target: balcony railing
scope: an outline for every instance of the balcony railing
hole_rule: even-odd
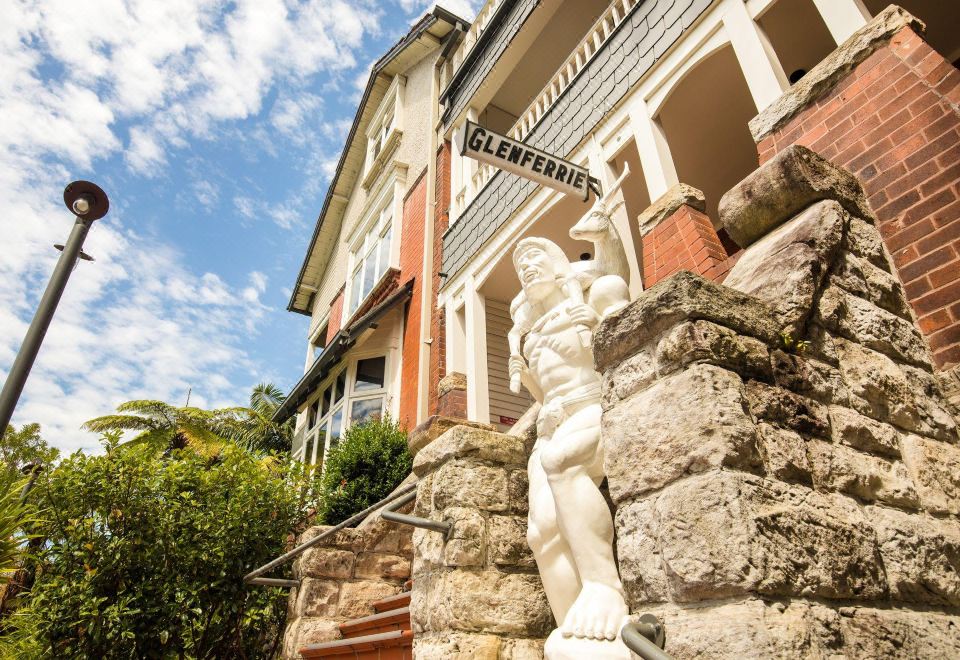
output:
[[[636,6],[644,0],[614,0],[589,30],[567,59],[538,94],[507,133],[508,137],[523,142],[538,123],[601,49]],[[457,218],[489,181],[495,171],[491,165],[479,164],[465,172],[464,185],[454,196],[453,216]],[[492,0],[484,7],[500,4]]]
[[[472,23],[463,40],[454,53],[453,58],[453,70],[458,69],[474,46],[478,40],[480,35],[488,24],[491,18],[504,0],[487,0]]]

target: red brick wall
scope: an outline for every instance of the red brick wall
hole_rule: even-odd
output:
[[[431,323],[431,335],[433,339],[430,352],[428,414],[433,415],[439,413],[438,386],[441,379],[446,375],[445,352],[445,317],[443,311],[436,306],[436,294],[441,288],[443,281],[439,274],[442,270],[442,238],[449,225],[450,187],[450,173],[451,163],[449,142],[444,142],[438,149],[436,156],[436,193],[434,223],[433,304]]]
[[[341,324],[343,311],[344,297],[344,291],[345,287],[341,287],[339,292],[331,304],[325,345],[329,345],[330,342],[336,334],[341,328]]]
[[[879,229],[894,260],[912,306],[939,366],[960,362],[960,110],[960,72],[907,27],[861,63],[837,85],[787,124],[757,144],[761,163],[792,143],[803,144],[859,176],[879,221]]]
[[[399,422],[409,430],[417,425],[418,376],[419,358],[421,306],[422,289],[421,278],[423,263],[424,232],[426,208],[426,177],[421,175],[404,199],[399,263],[401,283],[414,282],[412,296],[406,307],[402,347],[401,384],[399,398]]]
[[[644,288],[648,288],[660,281],[682,270],[687,270],[713,280],[720,280],[726,273],[727,255],[708,216],[687,205],[682,205],[670,216],[663,220],[642,238],[643,278]]]

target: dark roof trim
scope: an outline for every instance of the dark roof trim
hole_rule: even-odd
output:
[[[469,22],[438,6],[418,21],[405,36],[374,64],[356,112],[335,172],[331,180],[306,253],[286,310],[312,317],[312,309],[301,309],[294,306],[299,289],[318,238],[323,219],[328,211],[352,142],[356,135],[363,112],[375,82],[382,69],[395,57],[417,39],[437,21],[442,20],[455,26],[459,24],[470,26]]]
[[[507,13],[516,4],[516,0],[503,0],[473,46],[465,59],[454,73],[446,88],[440,95],[439,101],[442,104],[463,85],[468,74],[484,48],[505,18]],[[444,124],[448,123],[451,107],[444,107],[442,119]]]
[[[311,395],[316,385],[320,383],[353,345],[361,334],[397,305],[404,303],[412,297],[414,280],[412,279],[349,326],[339,331],[306,373],[294,387],[272,417],[272,421],[281,424],[295,414],[299,408]]]

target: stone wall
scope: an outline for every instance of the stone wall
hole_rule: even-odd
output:
[[[414,555],[411,621],[415,636],[414,655],[419,660],[461,657],[492,659],[542,658],[542,643],[554,624],[526,538],[527,490],[526,463],[531,443],[530,439],[457,425],[424,447],[415,457],[414,472],[420,478],[415,515],[454,523],[447,539],[440,532],[418,529],[413,534]]]
[[[307,645],[340,639],[339,623],[373,614],[372,602],[399,593],[410,576],[412,549],[411,528],[389,523],[380,519],[378,512],[359,527],[345,529],[304,552],[294,563],[293,577],[300,581],[300,586],[291,590],[288,603],[287,627],[284,638],[283,658],[300,658],[299,649]],[[305,542],[328,529],[325,525],[309,528],[298,540],[298,544]]]
[[[666,624],[667,651],[678,658],[811,657],[948,657],[960,654],[960,523],[960,457],[956,422],[945,405],[927,347],[917,329],[858,181],[808,150],[792,146],[723,197],[720,220],[730,236],[746,248],[721,285],[684,271],[658,284],[600,326],[595,339],[596,365],[603,375],[603,433],[610,495],[615,505],[618,561],[632,613],[653,612]]]

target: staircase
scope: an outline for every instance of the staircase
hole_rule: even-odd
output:
[[[404,586],[404,592],[377,601],[372,604],[375,614],[347,621],[338,626],[344,639],[317,644],[310,645],[300,649],[300,653],[304,659],[321,658],[332,658],[336,660],[412,660],[413,633],[411,627],[409,606],[411,593],[409,580]]]

